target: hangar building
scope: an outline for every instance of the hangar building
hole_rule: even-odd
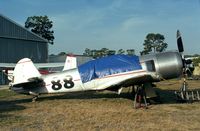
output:
[[[31,58],[34,63],[43,63],[47,62],[48,56],[48,41],[45,39],[39,36],[28,30],[27,29],[1,14],[0,15],[0,63],[15,63],[21,59],[25,57]],[[0,75],[0,84],[4,84],[3,75]]]

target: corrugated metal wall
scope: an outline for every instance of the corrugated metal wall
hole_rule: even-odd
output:
[[[15,63],[21,59],[27,57],[27,58],[31,58],[33,62],[47,62],[48,53],[47,44],[48,43],[43,43],[35,41],[20,40],[16,39],[12,39],[0,38],[0,62],[3,63]]]

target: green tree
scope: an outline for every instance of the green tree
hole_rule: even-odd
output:
[[[93,50],[86,48],[84,53],[83,54],[83,55],[88,56],[95,58],[99,58],[111,55],[115,55],[116,53],[116,51],[115,50],[111,50],[107,48],[103,48],[99,50],[93,49],[95,50]],[[133,49],[130,49],[126,50],[127,55],[135,55],[135,50]],[[117,54],[125,54],[125,50],[121,49],[120,48],[117,52]]]
[[[83,54],[83,55],[88,56],[92,56],[92,51],[88,48],[86,48],[84,53]]]
[[[126,52],[127,50],[127,55],[135,55],[135,50],[133,49],[127,49]]]
[[[124,54],[126,52],[122,49],[119,49],[117,53],[118,54]]]
[[[103,56],[103,52],[100,50],[95,50],[93,51],[94,53],[93,58],[101,58]]]
[[[108,55],[115,55],[116,51],[114,50],[109,50],[108,53]]]
[[[105,48],[103,48],[100,50],[101,54],[102,57],[107,56],[108,56],[109,49]]]
[[[160,33],[154,34],[155,33],[150,33],[146,36],[146,40],[145,38],[143,45],[144,45],[144,49],[141,53],[140,51],[141,55],[145,54],[149,54],[151,52],[155,53],[158,52],[162,52],[167,48],[168,44],[164,42],[165,38],[164,35],[158,34]]]
[[[29,29],[36,34],[37,34],[45,39],[47,39],[50,44],[53,44],[54,38],[53,34],[54,32],[54,31],[50,29],[53,27],[53,22],[49,20],[49,19],[46,15],[44,16],[34,16],[28,17],[25,23],[25,28],[28,28]]]
[[[94,50],[96,49],[92,50],[91,51],[91,57],[95,58],[99,57],[96,55],[98,54],[97,51],[99,50]]]
[[[114,50],[110,50],[107,48],[103,48],[99,50],[94,50],[96,49],[92,50],[88,48],[86,48],[84,53],[83,54],[83,55],[88,56],[95,58],[105,57],[106,56],[110,55],[114,55],[116,51]]]

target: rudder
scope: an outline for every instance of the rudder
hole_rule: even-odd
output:
[[[72,69],[77,68],[77,60],[75,56],[70,55],[69,57],[69,54],[66,58],[65,64],[63,70],[63,71]]]
[[[14,70],[13,75],[12,85],[20,84],[29,82],[28,79],[35,77],[40,77],[41,75],[37,69],[34,65],[32,61],[28,58],[24,58],[20,60],[16,65]]]

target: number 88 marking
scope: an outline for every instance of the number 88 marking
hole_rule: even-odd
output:
[[[67,77],[63,80],[64,82],[64,87],[68,89],[73,87],[74,86],[74,82],[72,81],[72,77],[70,76],[65,76]]]

